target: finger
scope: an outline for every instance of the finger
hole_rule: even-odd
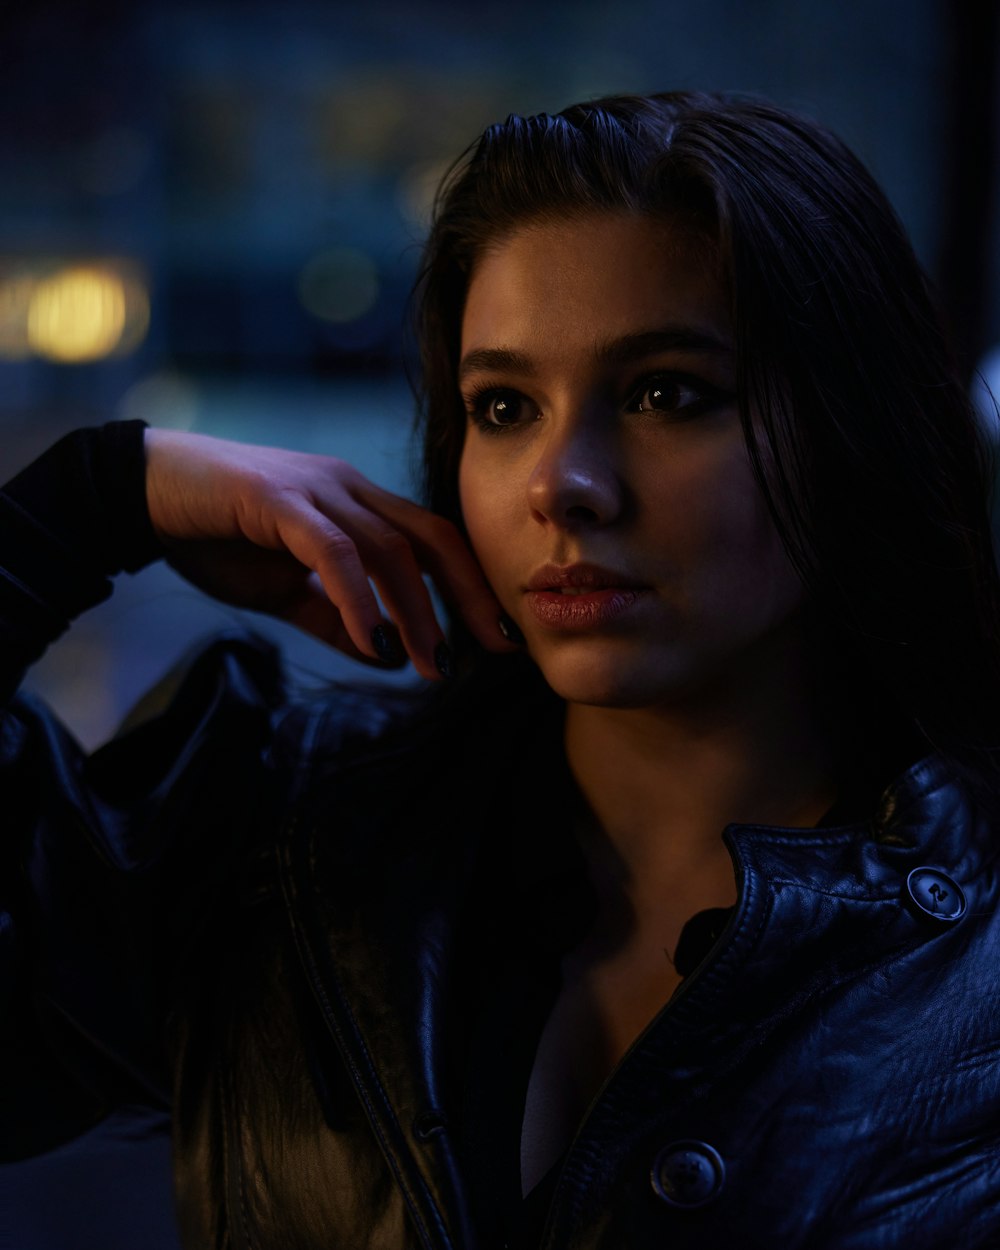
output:
[[[299,496],[284,499],[278,514],[277,529],[282,543],[293,556],[315,573],[328,599],[340,614],[347,637],[360,654],[376,661],[387,659],[386,649],[380,647],[376,630],[385,629],[386,624],[354,539],[325,515]]]
[[[279,615],[286,621],[357,661],[380,669],[401,667],[407,663],[401,647],[396,661],[389,664],[380,659],[374,659],[357,648],[348,633],[340,613],[330,601],[317,574],[311,573],[301,592],[284,606]]]
[[[376,587],[389,617],[398,626],[403,645],[421,675],[430,679],[440,678],[447,670],[447,662],[440,649],[446,645],[444,631],[439,621],[417,557],[407,536],[368,514],[353,530],[366,568]]]
[[[479,642],[488,649],[502,652],[516,649],[503,634],[499,625],[502,609],[468,543],[452,523],[408,500],[365,481],[362,502],[392,522],[409,540],[419,563],[430,576],[448,605],[458,612]]]
[[[501,652],[517,649],[503,632],[500,623],[503,610],[479,565],[459,532],[445,523],[451,533],[436,534],[432,540],[426,542],[417,537],[413,541],[417,552],[448,606],[458,613],[478,641],[489,650]]]
[[[433,680],[448,674],[450,659],[447,652],[444,631],[437,617],[433,601],[424,579],[424,573],[408,537],[396,526],[389,523],[378,513],[348,494],[332,501],[314,500],[318,507],[336,508],[335,523],[338,529],[350,534],[367,575],[375,584],[388,616],[398,627],[403,645],[421,676]]]

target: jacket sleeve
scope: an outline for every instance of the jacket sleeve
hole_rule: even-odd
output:
[[[125,423],[70,435],[16,478],[0,496],[0,765],[0,1105],[0,1160],[41,1152],[84,1130],[120,1101],[167,1101],[170,1082],[163,1038],[175,979],[223,885],[228,891],[247,888],[264,831],[277,812],[274,731],[284,694],[274,648],[247,638],[220,638],[188,666],[157,714],[89,756],[43,704],[15,691],[24,670],[66,628],[73,616],[109,595],[114,573],[137,570],[160,552],[145,510],[141,423]]]
[[[74,617],[108,597],[112,589],[111,577],[122,571],[135,572],[162,554],[146,508],[142,421],[129,421],[73,432],[60,441],[0,490],[0,698],[6,699],[14,692],[24,672],[67,627]]]

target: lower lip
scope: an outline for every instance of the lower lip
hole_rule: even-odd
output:
[[[644,588],[626,587],[610,587],[579,594],[564,594],[553,591],[528,591],[525,596],[528,608],[539,622],[546,627],[566,631],[587,631],[607,625],[629,611],[647,592]]]

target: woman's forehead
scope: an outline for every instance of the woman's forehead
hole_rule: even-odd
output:
[[[521,351],[558,336],[568,348],[588,344],[601,351],[607,344],[669,330],[678,342],[685,336],[725,346],[732,343],[729,303],[713,246],[680,224],[645,214],[600,213],[565,221],[534,221],[508,234],[482,255],[471,276],[462,323],[462,359],[471,353],[502,348]]]

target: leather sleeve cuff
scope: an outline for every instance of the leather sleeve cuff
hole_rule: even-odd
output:
[[[62,439],[8,483],[0,494],[0,643],[11,645],[29,661],[37,657],[76,615],[111,595],[110,577],[121,571],[135,572],[164,553],[151,526],[145,497],[144,422],[128,421],[75,431]]]

